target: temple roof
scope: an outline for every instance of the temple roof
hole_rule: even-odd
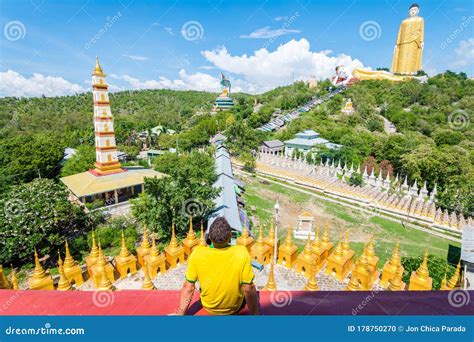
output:
[[[86,196],[103,193],[117,189],[143,184],[145,177],[158,177],[160,178],[166,175],[151,169],[135,169],[131,168],[124,172],[101,176],[95,176],[88,171],[81,173],[61,178],[61,180],[69,189],[72,193],[78,197]]]

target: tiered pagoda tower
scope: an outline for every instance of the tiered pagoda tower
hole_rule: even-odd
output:
[[[96,56],[96,64],[92,76],[92,81],[94,113],[94,121],[96,156],[95,170],[89,170],[94,175],[99,176],[124,172],[119,161],[118,161],[113,119],[111,112],[108,91],[108,86],[105,80],[106,75],[100,66],[98,58]]]

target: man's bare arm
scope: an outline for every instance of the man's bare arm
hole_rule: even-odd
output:
[[[185,315],[186,312],[192,300],[193,295],[195,288],[195,284],[185,280],[182,287],[180,295],[180,302],[178,310],[176,312],[177,315]]]
[[[253,284],[242,284],[242,288],[249,311],[250,314],[255,315],[259,315],[259,309],[258,296],[255,285]]]

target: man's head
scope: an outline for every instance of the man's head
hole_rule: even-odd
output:
[[[417,16],[419,12],[419,5],[415,3],[411,5],[409,9],[409,16],[412,17]]]
[[[231,235],[231,228],[226,219],[222,217],[218,217],[211,225],[209,231],[209,237],[212,242],[215,246],[224,246],[230,243]]]

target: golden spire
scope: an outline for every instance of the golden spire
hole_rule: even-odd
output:
[[[244,226],[242,232],[241,237],[245,239],[249,238],[249,234],[247,229],[246,220],[244,222]]]
[[[361,286],[358,279],[357,272],[355,271],[353,271],[349,282],[346,288],[347,291],[356,291],[360,290],[360,286]]]
[[[73,258],[70,253],[67,240],[66,239],[65,246],[65,257],[63,267],[66,269],[71,268],[75,266],[75,262]]]
[[[343,258],[343,249],[342,244],[341,242],[343,238],[342,237],[342,233],[341,231],[338,243],[336,248],[334,252],[334,254],[335,258],[339,259],[339,260]]]
[[[273,244],[275,237],[274,222],[274,218],[272,217],[270,228],[268,232],[267,238],[267,241],[271,241]]]
[[[130,255],[130,253],[127,248],[125,240],[124,233],[123,229],[122,228],[121,237],[121,247],[119,255],[121,259],[126,260]]]
[[[326,222],[324,231],[322,239],[322,247],[326,248],[330,242],[329,238],[328,229],[328,223]]]
[[[293,235],[292,233],[293,231],[291,227],[287,229],[287,235],[285,241],[285,246],[290,247],[292,247],[294,244],[293,239]]]
[[[364,244],[364,248],[362,253],[358,260],[357,267],[358,270],[362,270],[367,271],[368,262],[367,255],[367,248],[366,244]]]
[[[155,234],[152,234],[152,246],[151,246],[149,255],[154,259],[158,257],[159,255],[159,251],[156,245]],[[144,266],[145,268],[145,263]]]
[[[144,268],[143,266],[144,276],[144,280],[141,287],[144,290],[154,290],[155,288],[155,287],[149,276],[148,268],[146,260],[145,259]],[[154,239],[153,237],[153,241],[154,243]]]
[[[107,278],[107,274],[104,267],[104,269],[101,273],[101,279],[99,285],[97,289],[99,291],[111,291],[115,290],[115,288],[108,277]]]
[[[389,261],[389,265],[395,270],[401,265],[399,253],[399,244],[400,243],[396,242],[392,256]]]
[[[317,253],[319,254],[321,247],[321,242],[319,236],[319,228],[315,228],[315,237],[313,241],[311,246],[312,248],[313,253]]]
[[[11,280],[12,286],[14,290],[19,290],[19,285],[18,280],[16,276],[15,270],[14,269],[12,264],[11,267]]]
[[[392,279],[389,280],[389,283],[388,290],[393,291],[398,291],[403,290],[402,285],[402,275],[403,277],[402,271],[402,267],[400,266],[398,266],[396,271]]]
[[[143,250],[148,250],[150,247],[149,241],[147,233],[147,228],[145,225],[143,232],[143,236],[142,240],[141,247]]]
[[[312,249],[311,244],[312,246],[310,231],[308,234],[307,241],[305,245],[303,253],[307,256],[312,256]]]
[[[375,255],[374,242],[374,238],[372,234],[368,245],[367,246],[366,255],[368,260],[371,260]]]
[[[95,262],[97,259],[99,255],[99,253],[98,248],[96,244],[95,233],[93,229],[92,231],[92,247],[90,253],[90,258],[92,259],[91,261]]]
[[[45,277],[46,276],[45,272],[40,263],[39,260],[36,248],[35,248],[34,252],[35,262],[35,266],[34,271],[32,277],[35,279],[41,279]]]
[[[196,236],[193,227],[192,218],[190,215],[189,220],[189,228],[186,239],[191,240],[191,241],[196,239]]]
[[[57,290],[60,291],[66,291],[71,290],[71,286],[64,272],[63,263],[60,255],[58,251],[58,269],[60,277],[59,276],[59,281],[57,286]]]
[[[206,247],[207,245],[205,238],[205,236],[203,227],[203,223],[201,220],[201,234],[199,242],[199,245],[202,246]]]
[[[447,275],[448,265],[446,265],[446,269],[445,271],[444,278],[443,278],[440,286],[440,290],[451,290],[447,285]]]
[[[310,291],[315,291],[319,290],[316,275],[316,266],[314,265],[311,267],[310,276],[307,283],[305,287],[305,290]]]
[[[99,59],[97,55],[96,57],[96,61],[94,70],[92,75],[97,76],[105,76],[101,67],[99,63]]]
[[[422,263],[416,272],[417,277],[420,279],[424,280],[428,279],[429,275],[429,272],[427,264],[428,260],[428,252],[429,251],[425,250],[423,262]]]
[[[170,250],[170,251],[177,250],[175,249],[179,248],[179,244],[177,239],[175,235],[175,226],[173,222],[172,224],[172,234],[171,239],[169,244]]]
[[[454,289],[458,284],[460,277],[460,272],[461,264],[459,259],[455,272],[448,282],[448,285],[450,289]]]
[[[105,266],[107,263],[107,261],[102,251],[101,244],[100,240],[99,239],[98,247],[98,251],[97,264],[99,267],[103,267],[105,273]]]
[[[273,291],[277,290],[274,278],[274,260],[272,257],[272,264],[271,262],[269,277],[267,283],[265,287],[265,290],[269,291]]]
[[[343,254],[347,254],[350,250],[349,241],[349,233],[347,229],[345,232],[345,239],[343,243],[342,242]]]

